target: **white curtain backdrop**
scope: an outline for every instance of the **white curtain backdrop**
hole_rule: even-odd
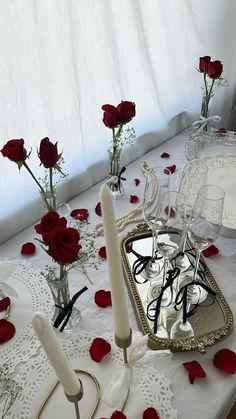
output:
[[[65,161],[64,167],[70,176],[62,186],[60,199],[67,200],[107,176],[107,151],[112,132],[103,125],[101,106],[105,103],[118,104],[122,99],[135,101],[137,114],[132,123],[137,135],[136,145],[125,154],[125,164],[187,127],[198,117],[200,111],[202,76],[197,70],[199,56],[209,55],[222,61],[224,68],[223,76],[229,81],[229,86],[218,91],[212,101],[211,113],[222,115],[221,125],[229,129],[236,128],[235,78],[236,70],[235,40],[236,36],[235,18],[236,14],[236,2],[232,0],[27,0],[0,0],[0,148],[9,139],[24,138],[27,150],[32,151],[28,164],[37,176],[43,176],[36,151],[41,139],[47,136],[54,142],[58,141],[59,151],[63,150]],[[16,165],[0,155],[0,185],[1,201],[0,224],[2,242],[40,217],[40,210],[37,186],[23,167],[19,173]]]

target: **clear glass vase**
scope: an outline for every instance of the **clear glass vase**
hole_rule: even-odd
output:
[[[53,326],[58,316],[62,311],[70,302],[70,296],[68,280],[68,272],[65,272],[62,278],[60,278],[59,269],[51,270],[47,278],[47,282],[50,288],[54,302],[53,308],[54,312],[51,321]],[[69,334],[73,333],[75,327],[81,318],[81,313],[77,308],[73,306],[70,317],[62,331]],[[64,322],[64,319],[61,324],[58,326],[58,330],[60,330]]]
[[[48,212],[51,211],[57,211],[57,200],[56,193],[56,189],[55,187],[52,191],[46,190],[45,192],[39,191],[41,196],[42,204],[44,210]]]
[[[109,183],[109,187],[113,197],[115,199],[119,197],[124,195],[124,186],[123,186],[121,177],[120,172],[120,161],[122,149],[117,147],[112,147],[108,149],[109,169],[109,179],[116,177],[117,179]]]

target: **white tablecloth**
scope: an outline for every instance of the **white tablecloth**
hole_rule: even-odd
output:
[[[173,393],[172,405],[178,412],[178,419],[225,419],[236,397],[236,380],[235,375],[229,375],[216,369],[212,361],[214,354],[218,349],[226,347],[235,351],[236,345],[236,335],[234,331],[230,336],[223,341],[207,349],[207,353],[203,355],[197,352],[175,353],[171,361],[163,366],[164,375],[171,384],[171,389]],[[79,298],[78,305],[82,313],[82,318],[80,322],[80,328],[83,333],[90,333],[95,336],[101,336],[105,333],[113,333],[113,322],[111,314],[111,308],[102,309],[96,306],[93,301],[96,290],[101,289],[109,289],[106,263],[104,260],[99,266],[99,271],[89,270],[89,275],[93,282],[93,287],[83,275],[78,273],[74,274],[71,283],[71,294],[84,284],[88,285],[88,291]],[[185,162],[184,151],[185,138],[183,133],[171,139],[128,166],[124,176],[128,179],[124,184],[126,192],[125,197],[114,202],[117,216],[124,214],[133,207],[129,200],[129,195],[134,194],[142,197],[144,182],[140,169],[141,164],[146,161],[152,166],[176,164],[179,171]],[[219,285],[235,317],[236,313],[236,288],[235,284],[236,278],[236,239],[221,237],[215,242],[220,251],[218,255],[207,259],[207,264]],[[37,236],[33,226],[32,226],[0,246],[0,259],[27,260],[34,269],[42,269],[48,261],[48,257],[38,244],[36,254],[28,257],[21,256],[20,251],[23,243],[33,240]],[[7,343],[1,345],[1,351],[9,351],[9,358],[14,348],[14,341],[23,335],[26,322],[32,312],[29,308],[32,302],[24,300],[24,293],[19,293],[19,299],[12,297],[12,302],[11,320],[15,323],[17,331],[15,337]],[[96,215],[94,209],[96,204],[99,200],[99,192],[101,184],[98,184],[69,203],[72,208],[88,208],[90,214],[89,219],[91,227],[102,220]],[[197,378],[193,386],[189,383],[188,376],[181,363],[192,360],[199,361],[207,373],[207,378],[203,380]],[[132,307],[127,293],[128,308],[131,326],[133,330],[138,330]],[[95,246],[99,247],[105,244],[103,237],[97,237]],[[169,152],[170,157],[167,161],[159,157],[163,151]],[[135,225],[130,225],[121,233],[121,237],[133,229]],[[141,178],[141,183],[137,188],[134,183],[134,178]],[[14,306],[16,307],[21,300],[20,313],[15,311]],[[1,281],[8,280],[1,277]],[[10,415],[6,417],[18,417]]]

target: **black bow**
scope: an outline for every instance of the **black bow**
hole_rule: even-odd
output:
[[[190,282],[182,287],[180,289],[176,297],[175,302],[175,310],[178,311],[180,310],[181,306],[183,306],[183,323],[186,323],[186,319],[196,313],[198,305],[200,304],[196,303],[198,304],[193,304],[193,308],[187,312],[187,305],[188,295],[187,297],[188,291],[188,287],[192,287],[190,286],[195,285],[202,287],[204,289],[214,298],[216,294],[216,292],[209,287],[204,283],[197,281],[193,282]],[[179,306],[180,308],[177,307]]]
[[[123,166],[118,175],[117,185],[118,183],[119,192],[121,187],[121,183],[122,179],[124,181],[126,181],[126,178],[122,177],[122,175],[126,170],[125,166],[124,168]]]
[[[88,289],[87,286],[86,286],[76,293],[65,307],[61,308],[61,307],[57,305],[55,306],[61,309],[61,310],[58,315],[54,322],[53,326],[56,328],[57,328],[61,325],[59,330],[61,333],[64,329],[71,315],[74,303],[75,303],[79,296],[83,293]],[[62,326],[61,324],[63,322]]]
[[[177,267],[172,270],[170,270],[167,272],[165,285],[161,288],[159,296],[150,302],[147,307],[147,318],[152,321],[154,321],[154,335],[157,331],[158,319],[160,313],[161,303],[164,292],[168,287],[172,287],[172,285],[174,281],[178,276],[181,270]],[[156,302],[156,306],[152,307],[155,302]],[[154,314],[151,314],[151,311],[154,311]]]

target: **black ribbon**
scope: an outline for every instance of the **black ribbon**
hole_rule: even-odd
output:
[[[131,248],[131,252],[137,257],[137,259],[134,263],[132,269],[134,277],[135,282],[138,284],[143,284],[147,282],[149,280],[147,279],[146,279],[142,282],[138,281],[136,277],[136,276],[141,274],[141,272],[145,269],[152,259],[152,257],[150,256],[143,256],[138,253],[132,249]],[[156,257],[155,260],[161,259],[162,257],[161,255],[160,257]]]
[[[183,323],[186,323],[186,319],[196,313],[198,306],[201,306],[197,303],[198,304],[193,304],[193,308],[187,312],[187,305],[188,295],[187,297],[188,291],[188,287],[192,287],[190,286],[195,285],[202,287],[204,289],[214,298],[216,294],[216,292],[209,287],[204,283],[197,281],[192,281],[182,287],[181,288],[177,294],[175,301],[175,310],[178,311],[182,308],[180,307],[183,306]]]
[[[117,185],[118,184],[119,191],[120,191],[121,185],[121,181],[126,181],[126,178],[122,177],[122,175],[126,170],[125,166],[124,168],[123,166],[118,175]]]
[[[172,270],[168,270],[166,277],[166,282],[165,284],[161,289],[159,296],[150,302],[147,307],[147,317],[150,321],[154,321],[154,335],[157,331],[158,321],[158,319],[160,312],[162,298],[165,291],[169,286],[171,288],[174,281],[178,276],[181,270],[177,267]],[[156,305],[154,308],[153,305],[156,301]],[[152,311],[154,311],[154,314],[151,314]]]
[[[62,332],[68,322],[72,312],[73,306],[76,301],[80,295],[86,291],[88,290],[87,286],[84,287],[74,295],[67,305],[64,307],[63,308],[57,305],[56,306],[56,307],[61,309],[61,310],[54,322],[53,326],[56,328],[57,328],[61,325],[59,331]],[[63,322],[62,326],[61,324]]]

